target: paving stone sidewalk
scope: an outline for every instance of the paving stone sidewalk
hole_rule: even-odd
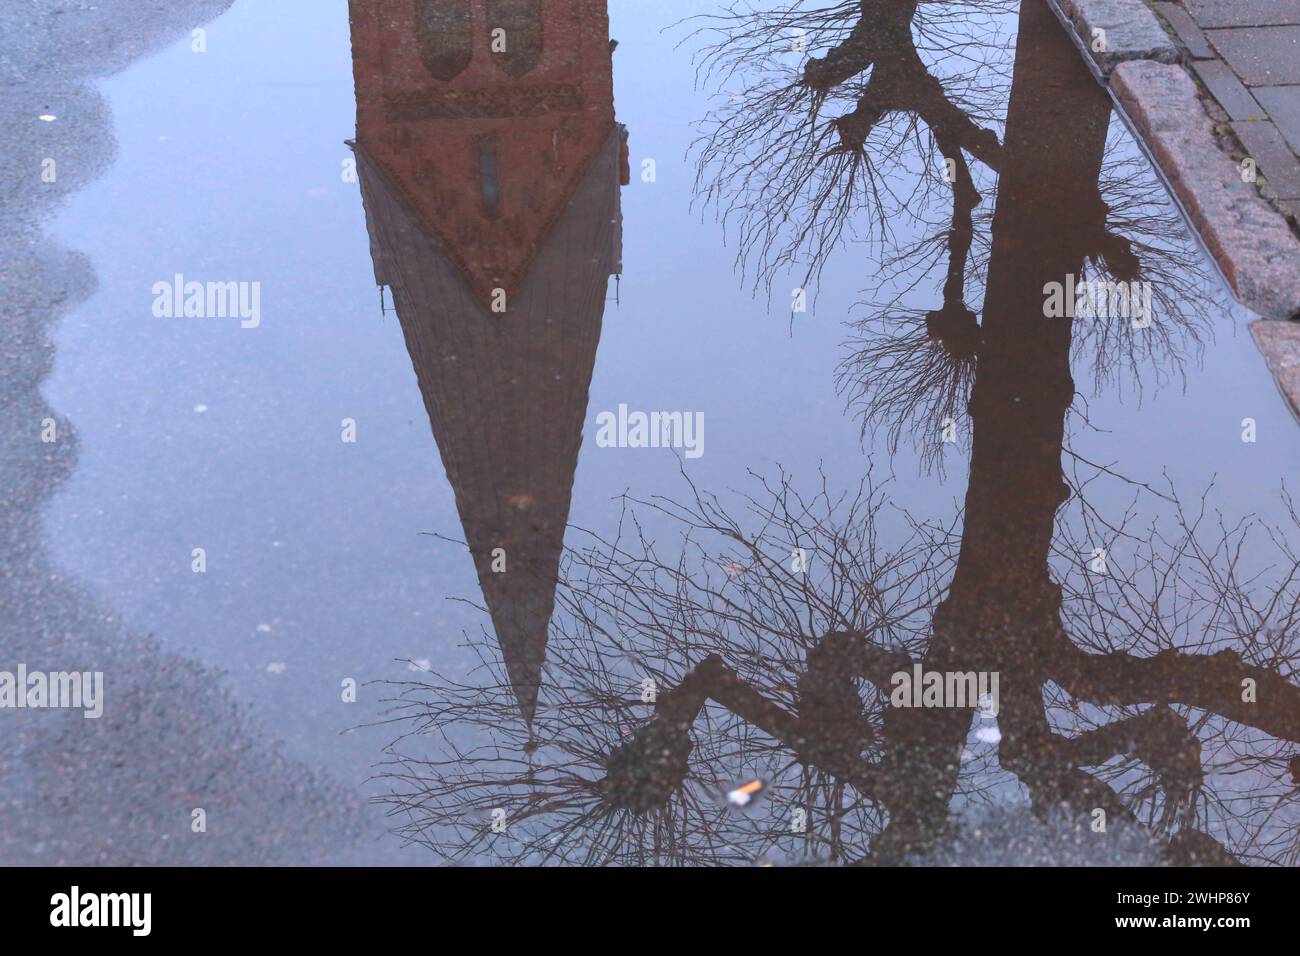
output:
[[[1293,220],[1300,220],[1300,0],[1159,0],[1153,5],[1186,48],[1191,68],[1225,112],[1235,134],[1267,182],[1266,191]]]

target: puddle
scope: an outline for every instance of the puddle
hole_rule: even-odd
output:
[[[125,839],[188,841],[194,805],[238,807],[222,822],[243,838],[220,849],[150,851],[147,860],[559,863],[965,863],[1022,863],[1297,862],[1296,528],[1283,484],[1300,435],[1230,300],[1135,145],[1045,6],[900,4],[877,20],[702,16],[696,3],[631,4],[563,3],[546,23],[514,4],[503,55],[450,5],[234,2],[176,4],[175,21],[147,32],[123,21],[125,59],[22,74],[24,92],[7,109],[6,164],[35,169],[47,151],[61,157],[58,202],[15,191],[5,284],[24,317],[4,351],[13,370],[7,443],[55,418],[62,436],[4,472],[14,617],[9,642],[32,668],[103,658],[110,717],[115,684],[139,688],[105,732],[130,759],[149,745],[132,714],[150,708],[154,726],[211,727],[189,753],[245,747],[238,788],[204,758],[158,768],[174,782]],[[18,753],[26,811],[67,785],[80,728],[60,726],[40,765]],[[320,837],[273,838],[283,809],[310,794]],[[191,677],[160,679],[160,654]]]

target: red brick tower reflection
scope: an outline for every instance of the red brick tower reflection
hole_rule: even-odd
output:
[[[350,3],[354,72],[358,110],[356,152],[376,280],[390,289],[512,686],[526,720],[535,712],[560,558],[609,277],[621,270],[620,184],[627,181],[625,132],[614,120],[610,45],[605,0],[354,0]]]

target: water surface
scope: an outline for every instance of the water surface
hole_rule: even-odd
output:
[[[6,165],[12,165],[4,281],[19,318],[7,331],[6,454],[8,655],[46,669],[102,664],[108,689],[104,724],[27,712],[9,800],[35,823],[55,805],[72,816],[57,839],[5,852],[15,860],[145,862],[1125,862],[1296,862],[1293,523],[1283,489],[1300,437],[1234,306],[1107,99],[1045,9],[1007,4],[889,4],[869,23],[855,15],[690,19],[698,4],[595,2],[556,3],[551,20],[511,19],[519,44],[498,64],[472,19],[468,57],[453,4],[252,2],[178,4],[171,24],[114,21],[116,60],[90,59],[74,41],[90,11],[6,29]],[[997,717],[964,706],[894,707],[890,682],[919,663],[923,672],[998,674]],[[258,319],[156,316],[156,283],[257,282]],[[1148,317],[1045,316],[1045,285],[1073,281],[1136,283],[1151,294]],[[703,418],[703,440],[668,448],[603,447],[600,416],[621,409]],[[70,794],[88,774],[107,781],[100,806],[69,812]],[[57,183],[31,184],[45,154],[60,156]],[[726,793],[756,779],[764,790],[742,810]],[[192,808],[208,809],[210,833],[192,833]],[[49,415],[65,438],[35,443]]]

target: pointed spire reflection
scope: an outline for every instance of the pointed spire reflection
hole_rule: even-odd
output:
[[[604,1],[577,0],[547,5],[475,1],[467,4],[351,3],[353,49],[358,108],[356,153],[376,281],[391,293],[511,684],[526,721],[534,717],[590,384],[609,278],[621,270],[620,185],[626,183],[626,131],[614,121],[610,50]],[[449,53],[431,50],[427,26],[452,6],[458,22],[468,22],[468,59],[452,74]],[[492,51],[494,24],[505,30],[509,61]]]

